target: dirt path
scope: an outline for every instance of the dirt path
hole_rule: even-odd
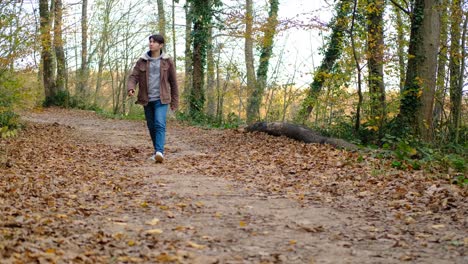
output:
[[[70,178],[47,180],[61,190],[53,193],[54,208],[45,213],[36,211],[26,202],[17,210],[10,210],[2,217],[4,235],[12,237],[11,241],[0,242],[0,255],[7,264],[15,260],[66,263],[146,263],[163,262],[196,263],[399,263],[403,261],[418,263],[468,263],[463,244],[454,251],[441,242],[439,248],[406,243],[384,234],[391,233],[394,227],[386,225],[378,226],[382,219],[371,219],[357,211],[334,208],[323,202],[301,203],[283,194],[269,192],[246,181],[224,179],[199,170],[187,169],[186,173],[180,173],[191,162],[209,155],[211,150],[197,140],[200,133],[211,133],[214,139],[224,131],[207,131],[171,123],[168,125],[166,163],[154,164],[145,160],[151,151],[145,125],[142,121],[128,121],[106,120],[88,112],[52,109],[30,114],[24,119],[36,125],[38,130],[57,126],[63,135],[60,139],[68,146],[77,146],[82,149],[65,158],[74,162],[74,170],[81,171],[79,156],[89,148],[98,153],[82,157],[87,166],[96,169],[96,177],[75,178],[76,184],[66,183]],[[47,198],[28,198],[29,203],[52,205]],[[4,208],[14,203],[5,198],[0,204]],[[461,237],[467,233],[463,229]]]

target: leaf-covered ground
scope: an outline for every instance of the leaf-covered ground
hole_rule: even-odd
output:
[[[0,141],[0,263],[311,263],[400,263],[404,261],[419,263],[468,263],[468,217],[467,190],[430,176],[421,171],[405,172],[391,169],[388,162],[316,144],[306,144],[258,133],[251,134],[236,130],[205,130],[170,122],[168,129],[166,161],[162,165],[146,161],[151,149],[144,122],[103,119],[90,112],[55,109],[48,109],[25,115],[28,125],[18,138]]]

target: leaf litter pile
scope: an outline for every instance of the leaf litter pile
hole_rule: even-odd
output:
[[[189,173],[196,172],[241,181],[255,188],[259,188],[271,193],[285,195],[305,204],[325,204],[331,207],[350,210],[359,214],[372,224],[369,235],[375,239],[382,237],[394,239],[398,247],[416,243],[424,247],[434,246],[438,247],[442,246],[458,252],[461,256],[465,256],[465,251],[468,246],[468,211],[467,188],[461,188],[420,171],[407,172],[391,168],[391,161],[387,161],[365,156],[363,161],[359,153],[353,153],[333,148],[329,145],[305,144],[283,137],[274,137],[261,133],[246,133],[233,130],[214,133],[208,139],[202,131],[191,134],[199,136],[191,139],[204,147],[206,154],[194,159],[187,157],[181,160],[174,161],[174,168],[180,173]],[[353,234],[343,234],[348,237]]]
[[[77,128],[57,123],[49,124],[30,123],[19,137],[0,141],[0,259],[7,263],[36,262],[40,263],[61,262],[92,263],[168,262],[181,263],[216,263],[216,258],[198,258],[192,253],[210,249],[198,241],[165,236],[165,224],[170,225],[174,218],[195,213],[200,205],[156,190],[165,184],[148,180],[149,173],[140,168],[149,164],[143,159],[151,149],[144,145],[113,145],[79,138]],[[419,254],[434,255],[449,262],[460,263],[466,262],[468,243],[468,218],[467,189],[456,186],[420,171],[409,172],[392,169],[389,162],[319,144],[305,144],[281,137],[274,137],[260,133],[244,133],[238,130],[207,130],[171,123],[168,133],[176,133],[177,140],[198,150],[190,155],[180,155],[183,150],[168,144],[167,160],[160,166],[179,175],[204,175],[214,178],[224,178],[270,196],[292,199],[303,207],[312,206],[329,207],[353,215],[341,230],[330,235],[345,241],[344,247],[372,247],[372,241],[389,241],[388,250],[399,250],[406,253],[399,255],[397,261],[418,261]],[[187,232],[194,228],[175,224],[169,229]],[[268,259],[265,263],[288,263],[279,259]],[[307,232],[320,232],[321,226]],[[138,129],[144,129],[142,123]]]

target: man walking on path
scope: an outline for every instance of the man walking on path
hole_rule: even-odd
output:
[[[173,112],[178,108],[178,87],[176,77],[176,71],[172,60],[162,49],[165,43],[163,36],[158,34],[149,36],[149,51],[143,53],[135,65],[127,83],[128,96],[134,96],[136,86],[138,83],[139,89],[136,103],[143,105],[147,124],[154,148],[154,154],[149,158],[153,161],[160,162],[164,161],[164,151],[166,124],[166,119],[168,104]]]

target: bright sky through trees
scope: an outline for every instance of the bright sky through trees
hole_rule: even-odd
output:
[[[270,71],[271,81],[281,84],[286,83],[294,74],[296,86],[306,88],[311,81],[313,69],[321,62],[319,51],[323,44],[323,38],[320,34],[323,29],[315,27],[329,22],[331,18],[330,6],[323,0],[314,1],[306,0],[280,0],[279,20],[291,28],[280,31],[275,39],[275,47],[273,56],[270,62]],[[65,46],[68,59],[68,67],[74,69],[74,63],[80,60],[74,60],[75,52],[73,47],[79,43],[74,44],[75,38],[79,40],[80,36],[75,36],[75,31],[79,31],[79,27],[81,12],[81,1],[65,0],[63,5],[66,9],[64,18],[65,28]],[[185,27],[184,0],[180,0],[176,5],[177,53],[179,57],[184,55],[185,44],[184,27]],[[232,51],[225,53],[225,60],[231,57],[232,52],[236,52],[236,62],[241,70],[244,70],[243,53],[244,44],[243,39],[231,37],[221,37],[216,41],[221,42]],[[157,25],[157,8],[156,1],[148,1],[141,3],[144,13],[140,12],[141,19],[145,21],[153,21]],[[149,25],[147,30],[143,29],[141,33],[141,53],[147,48],[147,37],[154,33]],[[261,8],[266,6],[267,1],[255,1],[256,13],[263,17],[267,17],[267,11]],[[96,11],[96,0],[89,0],[88,5],[88,14],[91,23]],[[239,0],[224,0],[223,8],[239,7]],[[36,17],[38,13],[38,2],[25,0],[29,10],[36,10]],[[172,1],[166,0],[166,16],[170,17]],[[136,1],[116,0],[125,6]],[[179,72],[183,69],[183,60],[179,60]],[[315,25],[306,29],[298,24]],[[169,52],[172,52],[172,44],[168,43],[167,47]],[[280,58],[282,63],[277,65]],[[324,30],[322,33],[327,34]]]

